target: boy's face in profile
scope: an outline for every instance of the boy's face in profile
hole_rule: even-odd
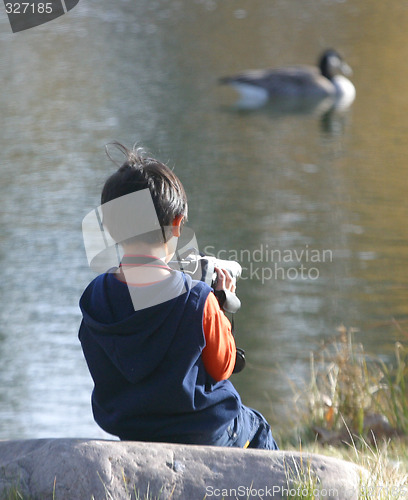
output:
[[[173,257],[176,251],[178,238],[180,237],[181,233],[184,216],[176,216],[173,221],[171,231],[172,231],[172,235],[169,240],[165,243],[166,249],[166,256],[165,260],[167,264]]]

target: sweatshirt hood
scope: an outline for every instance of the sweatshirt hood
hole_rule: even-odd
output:
[[[182,317],[185,303],[191,288],[191,278],[180,272],[173,271],[169,277],[161,282],[147,286],[129,286],[116,278],[112,272],[98,276],[85,290],[80,300],[80,306],[83,316],[79,336],[85,349],[87,341],[96,342],[123,376],[131,383],[135,383],[145,378],[159,366],[174,339],[178,325]],[[135,310],[144,302],[147,295],[156,298],[156,305]],[[110,305],[114,303],[115,309]]]

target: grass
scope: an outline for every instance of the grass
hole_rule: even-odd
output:
[[[408,399],[407,395],[408,359],[408,350],[401,343],[397,343],[395,349],[395,363],[387,366],[381,359],[367,356],[362,345],[354,341],[355,330],[341,327],[338,335],[321,346],[317,352],[310,354],[310,378],[307,386],[296,389],[297,433],[306,441],[314,440],[317,435],[321,443],[336,444],[350,441],[351,436],[362,437],[372,443],[372,436],[391,438],[408,435]]]
[[[407,364],[408,358],[408,349],[398,341],[395,345],[395,360],[396,358],[395,368],[389,367],[384,363],[381,363],[386,383],[386,387],[389,388],[389,392],[387,413],[390,415],[393,423],[404,435],[408,435],[408,409],[407,386],[408,368]]]
[[[9,489],[4,490],[1,494],[0,499],[3,500],[31,500],[27,497],[23,497],[23,496],[20,492],[18,487],[14,486]]]
[[[407,450],[406,442],[398,440],[394,442],[386,441],[372,445],[360,437],[360,440],[344,447],[323,445],[317,442],[302,446],[302,452],[315,453],[342,459],[356,464],[368,471],[368,476],[361,478],[360,490],[357,495],[359,500],[400,500],[408,498]],[[295,493],[287,497],[294,500],[301,499],[317,499],[323,497],[317,492],[321,491],[321,486],[310,466],[307,462],[297,470],[291,469],[288,478],[293,489],[301,492],[301,494]]]
[[[17,482],[17,484],[3,490],[0,494],[0,500],[35,500],[30,496],[24,495],[21,491],[19,486]],[[56,478],[54,478],[52,489],[52,500],[56,500],[55,494],[56,484]]]
[[[124,470],[122,470],[122,476],[125,492],[119,497],[123,500],[161,500],[162,489],[157,496],[151,493],[149,483],[145,493],[141,493],[135,486],[130,489],[128,479],[125,474]],[[17,485],[3,491],[0,495],[0,500],[33,500],[32,498],[22,494],[18,485]],[[116,500],[117,497],[112,496],[108,489],[99,476],[105,490],[105,500]],[[56,479],[55,477],[52,492],[52,499],[57,500],[56,495]],[[173,498],[174,487],[168,498],[170,500]],[[90,500],[100,500],[96,499],[91,493]]]
[[[125,496],[119,497],[124,500],[160,500],[161,494],[160,492],[158,496],[154,496],[150,491],[150,489],[148,486],[146,493],[142,493],[135,488],[131,490],[128,489],[126,478],[123,475],[125,483]],[[22,494],[18,486],[12,486],[11,488],[3,491],[0,495],[0,500],[33,500],[32,498]],[[113,500],[114,498],[104,485],[105,489],[105,500]],[[57,500],[55,493],[55,481],[54,483],[52,500]],[[92,495],[91,494],[90,500],[99,500]]]
[[[313,470],[309,461],[301,459],[299,465],[295,462],[292,464],[285,464],[285,471],[287,484],[286,497],[293,500],[303,499],[308,500],[314,500],[317,496],[320,489],[320,483],[319,479]],[[280,491],[283,495],[284,490]]]
[[[359,499],[392,500],[408,497],[408,397],[407,389],[408,375],[408,349],[400,342],[396,343],[394,361],[389,364],[366,354],[362,345],[355,341],[356,330],[341,327],[338,334],[320,347],[317,352],[311,354],[309,380],[306,387],[297,388],[295,392],[297,422],[295,434],[284,437],[282,448],[298,450],[300,440],[303,450],[344,459],[364,467],[369,473],[369,479],[362,481]],[[310,471],[304,469],[297,472],[295,484],[301,485],[302,495],[287,498],[320,498],[315,495],[317,484]],[[403,338],[408,338],[408,334],[397,324]]]

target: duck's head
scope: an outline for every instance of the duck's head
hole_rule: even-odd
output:
[[[352,71],[350,67],[342,58],[338,52],[332,49],[327,49],[322,55],[319,61],[319,67],[321,71],[322,75],[331,80],[337,75],[342,74],[340,75],[348,76],[352,74]]]

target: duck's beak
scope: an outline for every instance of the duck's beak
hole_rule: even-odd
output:
[[[350,76],[354,73],[353,72],[351,68],[347,63],[343,62],[342,63],[341,68],[341,72],[346,76]]]

